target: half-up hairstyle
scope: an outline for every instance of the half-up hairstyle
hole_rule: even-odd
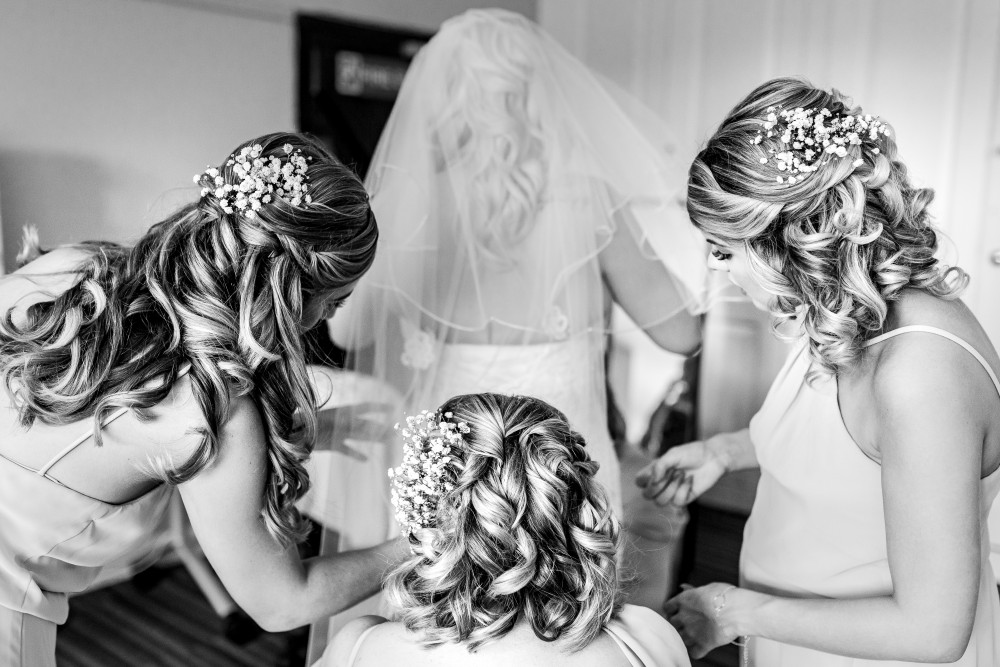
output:
[[[260,146],[262,157],[286,158],[288,144],[308,160],[308,205],[296,206],[277,196],[250,217],[236,210],[228,214],[214,194],[215,181],[204,174],[200,184],[213,190],[150,228],[133,248],[109,243],[84,244],[93,254],[77,268],[81,282],[55,299],[29,307],[23,322],[14,323],[13,310],[4,313],[0,322],[0,377],[19,412],[20,423],[28,428],[36,421],[58,425],[92,417],[99,445],[101,420],[116,408],[129,407],[141,415],[166,397],[185,364],[190,363],[191,390],[204,418],[201,443],[192,459],[159,471],[166,482],[175,484],[188,480],[217,457],[220,433],[234,398],[247,395],[255,401],[267,432],[268,478],[263,517],[270,532],[284,544],[301,536],[303,525],[293,503],[309,488],[304,466],[315,431],[315,399],[307,377],[301,328],[304,305],[310,298],[351,284],[363,275],[373,261],[378,233],[365,190],[357,176],[310,136],[280,133],[258,137],[236,148]],[[226,160],[217,168],[221,181],[238,187],[243,179]],[[30,249],[23,255],[26,261],[39,253]]]
[[[454,52],[441,79],[441,88],[434,96],[442,107],[431,116],[435,119],[430,131],[453,180],[453,192],[463,219],[477,222],[472,237],[478,240],[485,257],[504,267],[515,262],[516,247],[531,231],[545,191],[547,176],[546,154],[551,150],[544,137],[555,133],[542,115],[540,99],[548,93],[540,88],[537,69],[544,60],[539,54],[539,29],[521,15],[472,12],[444,24],[439,40],[455,40]]]
[[[827,109],[836,117],[864,113],[839,92],[820,90],[799,79],[775,79],[761,85],[734,107],[690,167],[688,186],[688,211],[694,223],[709,237],[727,246],[746,248],[748,269],[756,281],[774,296],[770,304],[775,326],[793,317],[802,320],[812,356],[819,370],[832,374],[851,368],[860,358],[865,341],[884,327],[888,306],[906,288],[921,289],[946,299],[957,298],[968,283],[968,274],[956,267],[944,267],[934,256],[939,241],[928,210],[934,191],[912,185],[891,133],[848,146],[847,156],[824,159],[816,171],[790,185],[771,154],[784,149],[776,137],[763,133],[763,141],[755,143],[770,109]]]
[[[461,447],[453,447],[449,468],[455,487],[440,500],[436,527],[416,531],[410,538],[416,555],[389,574],[385,589],[390,603],[407,629],[420,632],[423,645],[432,646],[448,642],[464,642],[470,651],[509,632],[523,618],[538,638],[547,641],[562,640],[571,652],[586,647],[621,608],[616,552],[620,545],[619,527],[602,488],[594,479],[598,465],[589,458],[582,437],[571,429],[562,413],[539,399],[486,393],[453,397],[439,409],[452,421],[469,425]]]

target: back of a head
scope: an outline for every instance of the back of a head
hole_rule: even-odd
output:
[[[443,420],[468,426],[459,444],[452,447],[447,471],[451,490],[440,497],[434,525],[411,534],[416,556],[390,574],[386,587],[390,602],[407,628],[421,632],[422,643],[431,646],[446,642],[462,642],[472,651],[483,643],[503,637],[520,619],[526,622],[541,641],[564,641],[571,651],[588,646],[621,606],[616,556],[620,531],[603,491],[593,478],[598,465],[589,459],[581,436],[571,430],[563,414],[538,398],[492,394],[455,396],[439,408]]]
[[[475,235],[483,247],[485,257],[505,265],[514,258],[514,246],[529,234],[546,187],[547,164],[556,137],[546,96],[550,93],[545,84],[546,60],[540,28],[521,15],[501,10],[472,10],[445,23],[424,50],[444,71],[437,71],[421,94],[430,104],[428,133],[440,171],[449,179],[458,212],[476,222]]]
[[[895,140],[884,121],[863,112],[839,92],[818,89],[799,79],[777,79],[763,83],[732,109],[690,167],[688,186],[688,209],[693,222],[708,236],[726,245],[746,248],[748,268],[757,282],[773,295],[771,310],[777,324],[792,317],[803,322],[814,360],[827,372],[834,373],[854,365],[865,340],[883,327],[890,302],[909,286],[949,298],[956,297],[968,280],[963,271],[943,268],[935,257],[937,237],[927,208],[934,194],[930,189],[913,187],[898,154]]]
[[[66,423],[91,416],[98,420],[116,407],[149,408],[165,398],[184,363],[190,363],[193,392],[205,418],[204,439],[194,458],[160,473],[171,483],[188,479],[212,460],[218,451],[217,439],[233,397],[252,393],[267,431],[270,474],[264,518],[275,537],[288,540],[301,532],[294,502],[309,486],[304,466],[314,425],[314,399],[307,376],[301,331],[304,304],[311,298],[354,283],[373,262],[378,232],[362,182],[315,140],[302,134],[279,133],[262,136],[243,143],[219,165],[194,178],[202,186],[201,197],[155,225],[131,248],[110,244],[91,244],[97,250],[80,270],[80,285],[30,311],[26,327],[4,329],[2,378],[9,386],[18,385],[22,422]],[[297,411],[307,423],[304,431],[296,428],[293,416]],[[146,386],[155,377],[166,381]]]

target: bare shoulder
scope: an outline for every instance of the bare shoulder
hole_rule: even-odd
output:
[[[205,415],[193,389],[191,378],[186,375],[177,379],[165,399],[146,412],[149,418],[132,420],[132,428],[142,431],[142,437],[137,440],[143,442],[148,456],[174,461],[178,464],[188,460],[198,452],[207,423]],[[228,416],[219,429],[221,447],[225,447],[227,442],[239,442],[241,448],[254,449],[255,443],[263,456],[266,441],[262,419],[254,400],[248,396],[231,397]]]
[[[346,624],[336,635],[325,652],[322,659],[317,667],[349,667],[351,655],[361,636],[370,629],[381,625],[383,629],[394,624],[387,623],[384,617],[373,615],[366,615],[353,620]]]
[[[886,430],[899,431],[905,423],[913,436],[922,426],[927,433],[934,427],[943,425],[981,435],[995,419],[997,392],[988,374],[974,355],[953,340],[931,332],[910,331],[887,339],[869,348],[872,400],[871,407],[884,437]],[[915,291],[904,298],[896,312],[894,329],[914,325],[928,326],[944,331],[968,343],[996,370],[1000,367],[996,351],[971,311],[959,300],[949,301]]]
[[[892,337],[871,348],[874,389],[900,394],[912,393],[926,388],[928,383],[939,385],[939,393],[945,389],[956,390],[962,395],[980,392],[983,383],[992,384],[979,361],[960,344],[934,333],[917,331],[912,331]],[[941,330],[965,342],[980,354],[995,371],[1000,370],[1000,358],[993,344],[972,312],[960,299],[948,300],[917,290],[907,290],[900,299],[892,305],[895,322],[893,329],[917,325]]]

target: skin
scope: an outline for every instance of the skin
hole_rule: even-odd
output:
[[[342,610],[379,590],[383,573],[409,555],[407,546],[402,538],[368,549],[301,560],[294,545],[283,549],[268,532],[260,516],[267,479],[266,431],[252,397],[235,398],[230,414],[221,429],[219,455],[214,462],[178,488],[197,539],[214,570],[235,601],[266,631],[280,631],[298,627]],[[189,376],[177,380],[166,399],[149,411],[149,419],[140,421],[131,412],[102,429],[105,445],[96,448],[91,438],[54,466],[50,473],[70,490],[113,504],[129,503],[157,487],[161,483],[149,473],[150,461],[184,461],[194,454],[200,441],[193,431],[204,422],[194,400]],[[19,426],[7,392],[0,392],[0,454],[36,470],[92,424],[89,420],[63,425],[37,424],[26,430]],[[0,311],[39,300],[39,286],[55,294],[74,283],[71,271],[80,258],[77,249],[57,249],[0,281]],[[353,285],[324,294],[317,302],[307,304],[303,327],[334,311]]]
[[[958,345],[932,334],[909,333],[873,346],[856,366],[837,378],[842,420],[859,448],[881,466],[888,560],[894,591],[888,596],[853,599],[791,599],[716,583],[685,590],[667,602],[664,608],[695,658],[740,636],[751,635],[857,658],[952,663],[964,654],[974,623],[980,573],[980,479],[1000,467],[1000,414],[997,391],[979,363]],[[637,480],[647,496],[660,504],[688,504],[728,471],[757,466],[747,430],[676,447],[639,473]],[[951,332],[972,344],[998,372],[1000,357],[974,316],[960,300],[947,301],[911,288],[890,304],[885,331],[913,324],[931,325]],[[716,244],[710,267],[725,271],[759,308],[769,297],[747,272],[745,252]],[[720,613],[714,611],[725,594],[725,604]]]
[[[348,667],[350,655],[358,639],[369,627],[378,626],[364,641],[354,663],[354,667],[374,667],[390,664],[405,664],[417,667],[505,667],[509,665],[530,665],[543,664],[549,667],[628,667],[631,663],[613,639],[605,633],[600,634],[581,651],[570,653],[560,641],[540,642],[526,622],[519,622],[501,639],[485,644],[471,654],[464,645],[451,643],[428,649],[422,647],[416,634],[406,630],[402,623],[390,622],[379,616],[364,616],[347,623],[335,637],[320,663],[322,667]]]

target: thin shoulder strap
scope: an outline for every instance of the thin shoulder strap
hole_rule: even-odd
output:
[[[955,335],[945,330],[930,326],[920,325],[908,325],[890,331],[872,338],[865,343],[864,347],[868,347],[898,335],[910,332],[921,332],[934,334],[952,341],[965,349],[982,365],[991,379],[999,395],[1000,393],[1000,379],[984,357],[969,343]]]
[[[48,471],[57,463],[80,445],[88,440],[93,436],[95,431],[92,427],[82,434],[59,452],[35,473],[48,478]],[[123,407],[113,412],[101,422],[101,428],[105,427],[125,414],[131,409],[127,407]],[[186,363],[178,374],[178,378],[182,377],[190,371],[190,364]]]
[[[347,667],[353,667],[360,651],[363,642],[367,637],[379,625],[373,625],[362,632],[358,637],[349,656],[347,663]]]

